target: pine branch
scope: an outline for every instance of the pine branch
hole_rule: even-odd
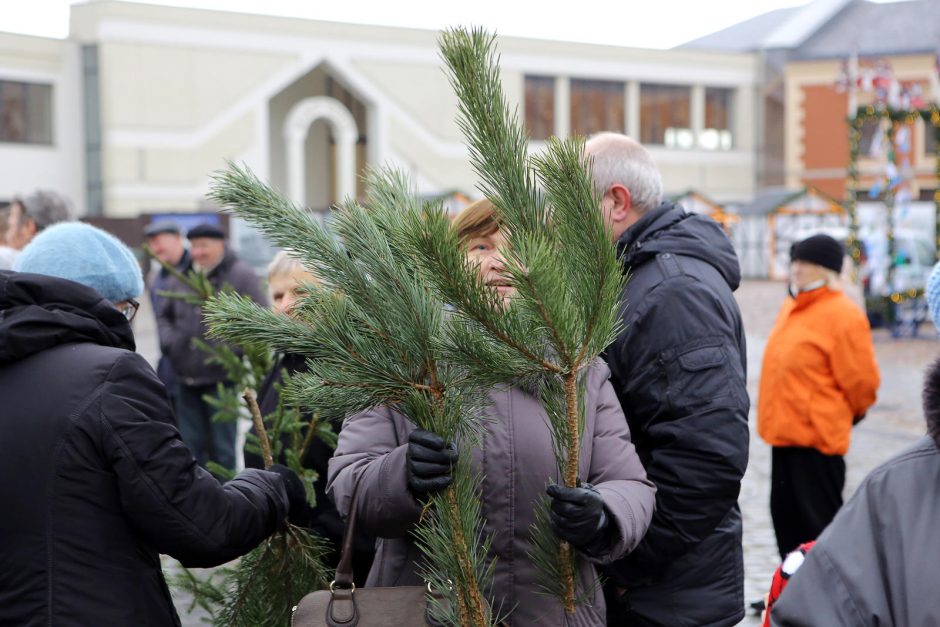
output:
[[[203,307],[204,317],[208,325],[208,334],[210,338],[221,340],[237,345],[260,345],[273,352],[296,354],[304,354],[315,353],[321,345],[314,328],[309,324],[296,318],[282,315],[263,307],[246,296],[230,292],[221,292],[207,301]]]
[[[338,420],[369,407],[384,406],[398,409],[417,425],[470,448],[478,439],[482,392],[467,374],[468,368],[444,352],[454,319],[446,314],[444,304],[426,287],[401,236],[405,216],[421,207],[402,179],[393,172],[377,171],[369,175],[369,210],[351,202],[334,214],[329,233],[245,170],[232,165],[214,178],[213,197],[266,232],[273,241],[290,248],[324,280],[324,287],[316,289],[299,302],[295,314],[310,329],[303,338],[308,371],[290,378],[282,390],[286,400],[327,420]],[[481,627],[492,624],[482,594],[491,571],[484,567],[486,546],[476,542],[481,526],[477,491],[455,477],[455,482],[466,487],[431,507],[438,515],[429,515],[418,528],[434,527],[435,537],[446,537],[448,541],[427,546],[426,561],[453,583],[451,607],[455,613],[444,622]],[[274,331],[258,328],[264,316],[241,299],[218,297],[208,307],[214,335],[274,344]]]
[[[450,80],[457,97],[459,110],[458,125],[468,143],[471,164],[482,180],[481,189],[487,197],[491,198],[502,216],[509,231],[537,232],[544,223],[543,203],[537,191],[533,174],[527,163],[528,139],[522,125],[518,124],[516,112],[511,112],[502,90],[497,56],[495,52],[495,36],[478,29],[458,29],[443,31],[439,41],[442,56],[450,72]]]
[[[243,392],[243,397],[250,412],[260,445],[265,469],[268,469],[275,464],[271,452],[271,446],[260,410],[254,394],[250,388],[245,388]]]
[[[492,338],[518,350],[518,345],[549,347],[541,377],[529,376],[541,389],[541,399],[548,415],[555,456],[565,485],[576,487],[584,418],[582,374],[616,334],[622,278],[608,231],[603,222],[580,140],[550,141],[545,155],[528,160],[526,135],[515,110],[510,110],[501,87],[493,37],[479,30],[454,29],[441,35],[441,48],[459,101],[459,124],[469,145],[472,165],[482,181],[481,190],[493,201],[500,225],[509,240],[504,269],[517,293],[504,317],[530,329],[524,342],[508,324],[494,324],[493,307],[472,294],[484,286],[468,277],[468,269],[454,259],[454,253],[432,247],[444,237],[416,236],[413,244],[425,273],[463,315],[489,331]],[[575,612],[579,597],[574,574],[576,557],[568,543],[548,543],[549,530],[544,521],[535,527],[534,554],[546,577],[560,584],[548,587],[559,598],[568,614]],[[433,224],[426,231],[446,229],[431,215],[424,220]],[[547,551],[553,545],[559,563],[551,563]],[[537,191],[536,178],[545,191],[544,196]]]

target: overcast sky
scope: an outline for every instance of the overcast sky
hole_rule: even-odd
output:
[[[807,0],[588,0],[573,1],[545,0],[537,1],[499,0],[151,0],[150,3],[301,17],[325,20],[435,29],[461,24],[480,25],[506,35],[657,48],[669,48],[773,9],[805,4]],[[65,37],[68,33],[68,0],[0,0],[0,31],[14,32],[53,37]]]

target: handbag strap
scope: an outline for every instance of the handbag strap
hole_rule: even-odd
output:
[[[336,569],[333,582],[330,587],[349,588],[354,589],[353,556],[353,549],[358,508],[357,492],[363,474],[361,471],[355,480],[350,500],[350,506],[342,542],[340,559]]]

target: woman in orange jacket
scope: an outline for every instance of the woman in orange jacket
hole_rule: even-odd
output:
[[[875,400],[880,380],[869,324],[864,312],[838,288],[844,253],[842,244],[827,235],[815,235],[793,245],[791,249],[791,291],[779,314],[764,351],[758,402],[758,432],[772,448],[771,491],[771,513],[781,558],[804,542],[815,539],[841,508],[845,474],[844,454],[848,451],[851,427],[862,419]]]

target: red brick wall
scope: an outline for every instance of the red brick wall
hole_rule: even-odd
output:
[[[840,200],[845,194],[845,175],[825,178],[816,178],[812,176],[812,170],[821,169],[846,168],[848,163],[849,140],[846,120],[848,104],[846,93],[838,93],[832,85],[806,85],[802,87],[804,97],[802,110],[804,131],[801,158],[805,174],[810,174],[803,181]]]

